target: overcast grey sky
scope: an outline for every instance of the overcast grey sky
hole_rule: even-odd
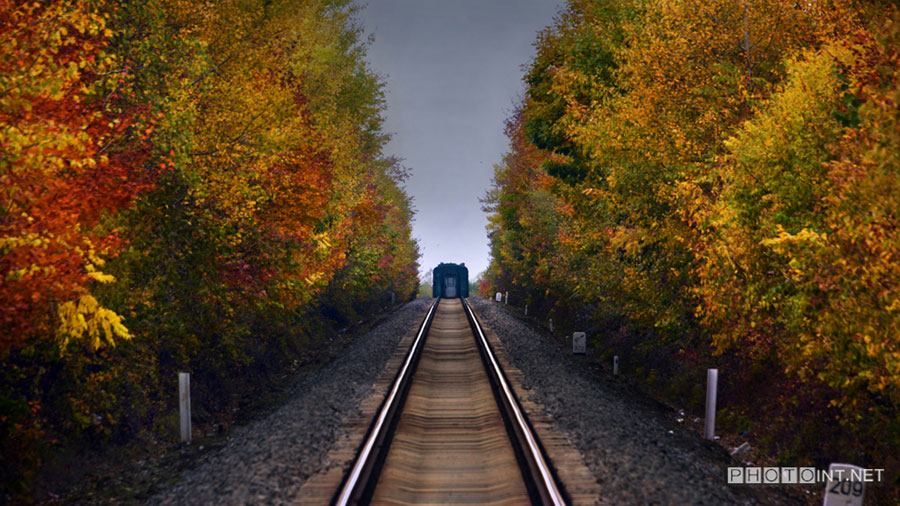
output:
[[[494,164],[499,163],[508,146],[503,124],[524,92],[523,66],[532,60],[537,32],[551,23],[561,2],[554,0],[368,0],[357,17],[367,35],[374,34],[375,40],[368,50],[368,59],[373,70],[385,79],[387,104],[385,131],[394,135],[385,153],[399,157],[412,172],[406,186],[417,210],[413,231],[422,251],[422,272],[441,262],[465,262],[472,278],[488,266],[489,251],[485,228],[487,221],[479,202],[490,185]]]

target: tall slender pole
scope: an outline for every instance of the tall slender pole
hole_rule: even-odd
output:
[[[716,396],[717,390],[717,369],[712,368],[708,369],[707,380],[706,410],[705,425],[705,438],[710,440],[714,439],[715,427]]]
[[[180,429],[181,441],[189,443],[191,440],[191,410],[190,387],[190,373],[178,373],[179,384]]]

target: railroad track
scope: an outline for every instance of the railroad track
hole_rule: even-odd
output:
[[[427,314],[364,440],[359,453],[332,501],[333,505],[364,504],[436,504],[459,503],[491,505],[519,505],[523,504],[560,505],[569,503],[545,453],[528,422],[474,314],[465,299],[436,299]]]

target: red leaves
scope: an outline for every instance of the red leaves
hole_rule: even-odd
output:
[[[0,66],[9,78],[25,84],[7,91],[0,113],[2,161],[7,167],[0,196],[5,213],[0,220],[0,318],[0,356],[11,346],[23,344],[30,335],[52,336],[56,323],[48,310],[85,292],[90,282],[87,269],[118,246],[118,238],[114,233],[93,231],[102,216],[126,207],[135,195],[149,186],[140,173],[145,154],[125,149],[110,149],[110,143],[121,135],[129,123],[128,117],[104,111],[104,102],[91,94],[96,87],[97,53],[106,44],[100,35],[90,36],[78,26],[103,26],[103,20],[95,13],[70,6],[49,6],[47,11],[29,9],[3,2],[3,11],[13,19],[0,30]],[[31,67],[13,66],[3,62],[22,62],[24,57]],[[16,45],[9,45],[9,37],[16,37]],[[82,70],[74,73],[68,71],[72,66]]]

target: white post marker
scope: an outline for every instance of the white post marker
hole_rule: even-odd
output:
[[[619,358],[616,354],[613,358],[613,373],[615,377],[619,374]]]
[[[572,340],[573,346],[573,354],[586,354],[586,332],[574,332]]]
[[[705,439],[714,440],[715,426],[716,396],[717,382],[717,369],[710,368],[712,369],[708,369],[707,382],[706,408],[705,425]]]
[[[391,306],[395,305],[395,292],[392,291],[391,294]]]
[[[182,373],[178,373],[179,383],[180,428],[181,441],[189,443],[191,440],[191,411],[190,388],[190,373]]]
[[[833,463],[829,466],[827,482],[824,495],[823,506],[863,506],[864,484],[866,479],[872,479],[872,471],[853,465],[847,464]]]
[[[524,311],[524,315],[527,316],[528,314],[528,306],[526,303]]]
[[[505,302],[503,303],[508,304],[508,291],[506,291],[505,294]]]
[[[501,292],[497,292],[495,298],[497,303],[501,302],[502,298],[502,296]]]
[[[553,333],[553,322],[552,318],[550,319],[549,320],[549,327],[550,333]]]

